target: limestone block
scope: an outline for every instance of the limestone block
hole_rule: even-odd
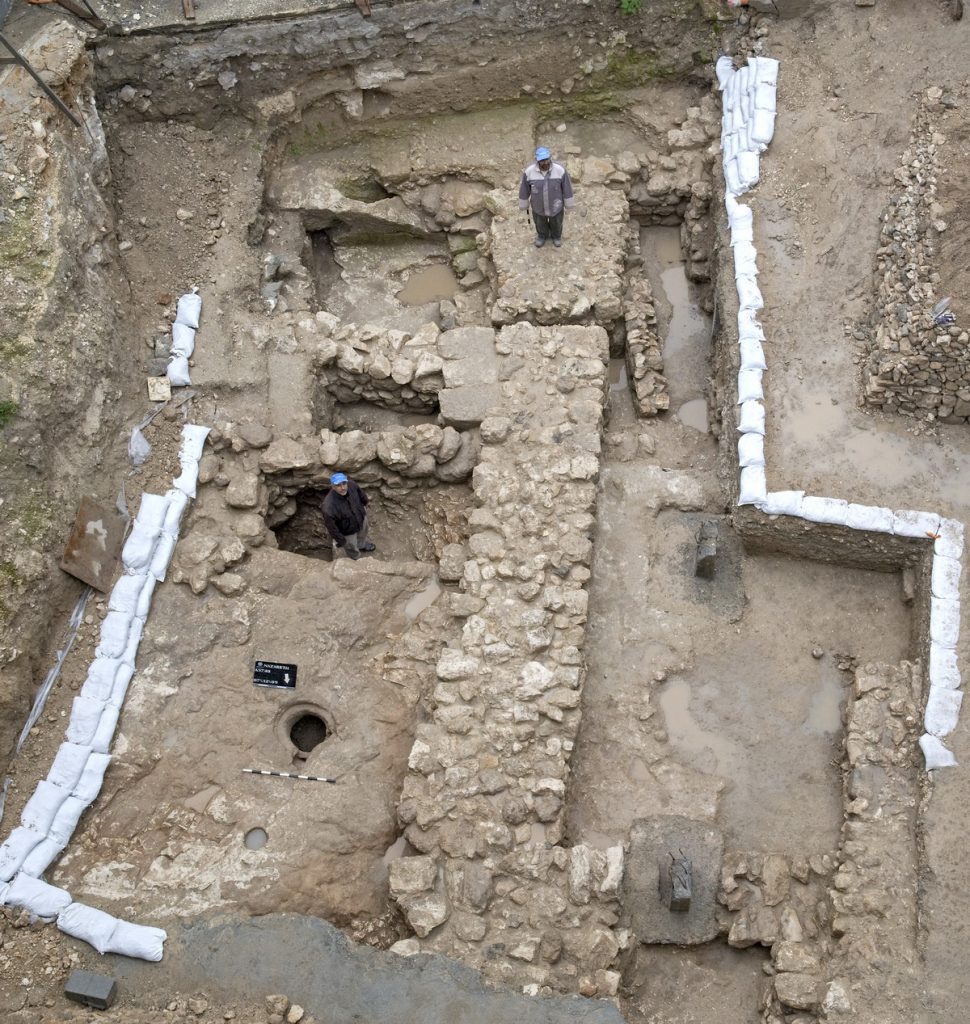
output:
[[[339,435],[336,433],[327,429],[320,430],[320,450],[319,454],[320,462],[325,466],[333,466],[338,462],[339,456]]]
[[[399,357],[392,362],[391,369],[391,377],[394,382],[402,386],[407,384],[413,379],[415,371],[415,365],[411,360],[404,357]]]
[[[462,578],[464,563],[467,558],[467,552],[465,546],[460,544],[449,544],[444,547],[439,564],[439,578],[446,582],[457,582]]]
[[[447,920],[449,915],[449,908],[443,895],[437,894],[429,894],[409,899],[402,904],[402,908],[409,923],[419,937],[423,938]]]
[[[516,695],[521,699],[529,699],[540,695],[553,686],[555,682],[554,673],[540,663],[531,660],[522,669],[519,675],[519,685],[516,690]]]
[[[466,431],[459,436],[459,448],[452,458],[436,466],[434,471],[436,476],[443,482],[452,483],[462,482],[471,476],[479,459],[481,448],[480,440],[474,433]]]
[[[272,442],[263,452],[259,461],[260,469],[265,473],[276,473],[294,469],[305,469],[316,464],[318,460],[319,446],[313,439],[282,438]]]
[[[481,669],[481,663],[479,659],[466,655],[462,651],[446,648],[440,655],[436,668],[436,672],[439,679],[447,681],[452,681],[466,679],[476,675]]]
[[[369,462],[373,461],[377,456],[377,435],[358,430],[352,430],[339,435],[339,459],[337,464],[341,470],[352,472],[360,469]]]
[[[230,507],[243,509],[254,508],[259,504],[260,482],[260,475],[256,472],[242,472],[234,475],[231,479],[226,491],[226,502]]]
[[[774,906],[780,903],[787,897],[790,887],[790,875],[788,861],[783,855],[766,855],[762,870],[763,898],[766,906]]]
[[[398,900],[421,893],[433,890],[437,876],[438,867],[435,858],[426,856],[399,857],[389,863],[389,890],[392,897]]]
[[[500,444],[505,441],[511,428],[511,421],[508,417],[500,416],[493,416],[484,418],[481,424],[480,435],[482,442],[488,444]]]
[[[461,430],[476,426],[501,404],[501,389],[497,383],[480,385],[467,385],[459,387],[442,389],[438,395],[441,418],[446,424]]]
[[[820,968],[819,960],[803,942],[780,941],[773,949],[773,961],[778,971],[785,972],[807,974],[816,974]]]
[[[775,991],[779,1000],[783,1005],[797,1009],[813,1010],[818,1004],[818,991],[819,985],[818,978],[813,975],[793,973],[783,973],[776,976],[775,981]]]
[[[436,455],[436,459],[439,463],[443,463],[447,462],[455,456],[461,447],[462,439],[460,433],[451,426],[443,427],[441,442]]]

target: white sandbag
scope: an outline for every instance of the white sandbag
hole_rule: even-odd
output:
[[[159,582],[164,581],[177,542],[177,538],[165,533],[160,536],[156,546],[150,566],[151,575]]]
[[[72,899],[68,892],[21,872],[12,881],[6,899],[6,903],[26,909],[30,914],[42,919],[52,920],[70,905]]]
[[[796,490],[769,492],[761,509],[768,515],[777,515],[800,516],[802,503],[804,496],[804,491]]]
[[[959,689],[962,681],[956,652],[952,649],[943,647],[931,641],[929,656],[929,678],[931,687],[937,687],[947,689]]]
[[[175,488],[181,491],[191,498],[196,498],[196,492],[198,473],[198,464],[196,460],[181,456],[180,461],[182,471],[179,477],[172,481]]]
[[[146,583],[139,596],[139,600],[135,610],[135,618],[145,621],[150,611],[153,593],[157,582],[154,575],[149,574],[146,579]],[[163,533],[159,539],[159,544],[165,535]],[[150,566],[154,564],[154,556]]]
[[[74,790],[73,795],[88,804],[92,803],[99,794],[102,784],[104,774],[110,762],[111,758],[109,754],[96,752],[92,752],[86,764],[80,780]]]
[[[114,705],[109,703],[104,708],[97,728],[91,742],[92,752],[97,753],[107,754],[110,749],[114,736],[121,709]]]
[[[108,606],[109,610],[123,612],[134,615],[137,607],[139,595],[147,579],[147,574],[123,574],[116,582],[109,597]]]
[[[730,194],[737,195],[741,193],[743,189],[737,163],[737,155],[724,161],[724,170],[726,189]]]
[[[959,600],[953,600],[931,597],[930,606],[930,625],[929,629],[931,641],[943,647],[952,649],[956,647],[959,638],[960,626],[960,604]]]
[[[166,376],[172,386],[189,386],[191,382],[187,357],[174,353],[171,357],[166,369]]]
[[[741,404],[741,412],[738,425],[739,433],[754,433],[764,435],[765,431],[765,407],[758,401],[748,401]]]
[[[722,141],[722,163],[735,157],[739,151],[740,147],[739,137],[737,131],[729,131],[723,134]]]
[[[95,656],[111,659],[121,657],[126,647],[134,618],[133,614],[120,612],[109,611],[101,623],[100,641],[95,650]]]
[[[962,522],[951,519],[943,518],[937,531],[938,535],[934,542],[934,553],[940,555],[958,559],[962,558],[964,542],[964,526]]]
[[[202,304],[202,299],[197,290],[193,288],[192,292],[181,295],[177,303],[176,322],[195,329],[199,329]]]
[[[163,956],[163,945],[167,938],[167,934],[164,930],[154,927],[134,924],[123,920],[118,920],[105,952],[134,957],[153,962],[159,962]]]
[[[104,707],[104,703],[81,696],[74,698],[69,724],[65,734],[68,742],[83,746],[89,746],[96,730]]]
[[[956,766],[958,762],[950,750],[936,737],[928,734],[920,736],[919,744],[924,756],[926,770],[932,770],[940,768]]]
[[[202,456],[206,439],[211,432],[211,428],[201,425],[187,424],[182,427],[182,444],[180,454],[199,460]]]
[[[736,279],[736,285],[741,307],[750,310],[761,310],[764,306],[763,298],[755,279],[750,277],[741,277]]]
[[[761,83],[756,85],[753,92],[755,109],[769,112],[773,114],[776,112],[776,90],[774,86],[767,83]]]
[[[957,726],[964,692],[955,689],[937,688],[931,687],[927,702],[924,718],[924,727],[929,734],[942,738],[950,734]]]
[[[62,843],[49,835],[41,840],[30,852],[24,860],[19,873],[36,878],[42,876],[60,855],[67,843]],[[51,828],[56,827],[56,818],[55,825]]]
[[[718,90],[722,91],[730,79],[735,73],[732,59],[728,55],[723,55],[716,60],[715,71],[718,83]]]
[[[758,339],[740,339],[739,345],[740,355],[740,365],[742,371],[765,371],[767,365],[762,344]]]
[[[873,532],[892,533],[892,511],[887,508],[850,503],[848,507],[845,525],[853,529]]]
[[[191,327],[176,321],[172,327],[172,339],[170,351],[175,354],[183,356],[187,359],[191,358],[194,352],[196,330]]]
[[[738,96],[740,87],[740,81],[736,69],[733,74],[726,80],[723,90],[724,95],[722,103],[725,113],[735,105]]]
[[[14,829],[5,841],[0,846],[0,881],[9,882],[21,868],[26,858],[35,847],[39,844],[43,837],[40,833],[20,826]]]
[[[91,751],[90,746],[65,742],[60,745],[47,776],[47,781],[52,784],[71,792],[79,780]]]
[[[738,174],[741,182],[745,189],[750,188],[757,184],[760,179],[760,157],[758,153],[748,148],[738,152],[737,159]]]
[[[765,502],[767,493],[765,470],[763,465],[757,466],[753,465],[742,468],[740,472],[740,481],[738,505],[756,504],[761,505]]]
[[[122,561],[128,574],[143,575],[147,572],[157,539],[159,530],[142,527],[136,523],[126,541],[122,553]]]
[[[90,803],[72,794],[67,797],[59,809],[52,823],[49,833],[49,837],[62,847],[67,845],[74,833],[81,816]]]
[[[745,94],[753,86],[754,82],[753,69],[746,65],[738,69],[739,90],[739,94]]]
[[[21,815],[21,825],[38,833],[43,837],[49,833],[53,821],[61,805],[69,795],[66,790],[49,782],[45,779],[39,782],[32,795],[23,808]]]
[[[59,929],[69,935],[87,942],[102,954],[107,951],[117,921],[113,916],[80,903],[72,903],[57,916],[57,925]]]
[[[738,374],[738,394],[737,403],[741,404],[747,401],[763,399],[764,395],[762,379],[763,373],[763,368],[742,368]]]
[[[766,339],[763,327],[754,316],[746,316],[742,319],[739,313],[739,324],[738,329],[739,341],[748,340],[756,340],[763,343]]]
[[[777,85],[780,62],[776,59],[767,57],[756,57],[754,58],[749,58],[749,66],[753,67],[755,77],[754,80],[757,85],[764,84],[773,86]]]
[[[758,275],[757,260],[757,250],[751,241],[738,240],[740,241],[732,241],[732,249],[734,257],[736,273],[748,273],[754,276]]]
[[[801,510],[802,518],[815,523],[845,526],[847,521],[848,503],[844,500],[827,497],[811,496],[806,496],[802,499]]]
[[[134,674],[134,669],[133,665],[127,664],[123,664],[119,671],[112,691],[108,699],[108,703],[115,707],[119,708],[123,707],[128,688],[131,680]]]
[[[755,466],[765,467],[764,448],[764,436],[754,433],[742,434],[738,442],[739,465],[742,467]]]
[[[175,537],[179,536],[181,520],[189,501],[189,497],[184,492],[173,487],[166,494],[168,501],[168,507],[162,531]]]
[[[121,661],[130,666],[135,666],[137,653],[143,633],[145,622],[143,619],[133,618],[131,624],[128,639],[124,650],[121,655]]]
[[[135,524],[146,530],[150,530],[157,533],[162,527],[167,509],[168,501],[165,495],[160,495],[146,492],[142,494],[137,514],[135,518]]]
[[[911,510],[895,510],[893,516],[893,533],[898,536],[911,537],[922,539],[935,538],[940,526],[940,516],[934,513]]]
[[[767,147],[773,137],[775,125],[776,113],[763,109],[756,109],[750,125],[749,130],[751,140],[760,147]]]
[[[961,573],[961,564],[959,560],[938,555],[934,555],[932,563],[931,582],[931,589],[932,595],[939,598],[952,599],[958,599]]]
[[[98,701],[106,701],[112,691],[118,668],[121,663],[119,659],[109,658],[96,658],[89,667],[85,681],[80,692],[82,696]]]
[[[725,200],[731,234],[732,245],[743,241],[753,242],[753,213],[750,206],[740,203],[732,196],[728,195]]]

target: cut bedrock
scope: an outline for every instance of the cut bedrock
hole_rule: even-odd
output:
[[[608,339],[602,327],[543,327],[517,323],[498,332],[495,351],[507,361],[499,407],[481,423],[483,450],[472,480],[478,507],[469,515],[470,535],[461,593],[452,596],[452,613],[466,618],[460,642],[444,650],[438,662],[434,717],[417,731],[399,811],[409,842],[424,856],[404,858],[391,864],[391,889],[426,950],[446,953],[482,969],[488,977],[514,984],[613,995],[619,978],[610,968],[621,942],[612,930],[623,861],[622,849],[563,848],[563,802],[571,753],[579,723],[592,528],[607,377]]]

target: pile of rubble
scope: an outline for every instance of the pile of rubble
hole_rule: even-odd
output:
[[[643,271],[638,231],[632,231],[627,256],[627,277],[623,303],[625,334],[625,357],[636,409],[641,417],[650,417],[669,408],[669,396],[666,391],[667,381],[663,373],[662,344],[657,331],[657,318],[649,279]]]
[[[864,398],[868,404],[904,414],[959,424],[970,420],[970,362],[967,358],[970,333],[944,318],[933,318],[941,279],[932,267],[939,236],[947,228],[936,195],[939,170],[938,151],[947,139],[936,129],[935,117],[944,110],[942,89],[932,86],[920,100],[910,144],[893,176],[901,187],[884,214],[876,265],[876,304],[867,329],[869,354],[865,373]]]

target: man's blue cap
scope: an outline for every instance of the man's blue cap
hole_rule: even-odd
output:
[[[337,472],[332,475],[330,479],[330,485],[333,486],[343,483],[347,483],[348,479],[347,475],[343,473]]]
[[[539,147],[535,152],[535,156],[536,160],[545,160],[551,158],[551,153],[549,149],[545,147]]]

